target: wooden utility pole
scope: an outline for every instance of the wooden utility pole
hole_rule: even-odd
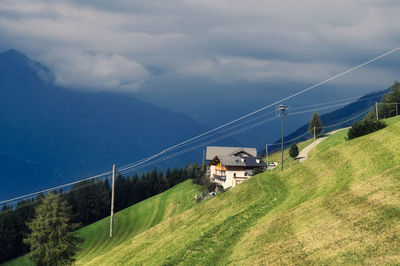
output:
[[[316,139],[316,128],[314,125],[314,131],[313,129],[314,135],[314,146],[313,144],[314,148],[314,156],[315,158],[316,150],[316,143],[315,145]]]
[[[282,123],[282,130],[281,147],[281,170],[282,172],[284,168],[283,166],[284,164],[283,160],[284,160],[283,156],[284,144],[284,118],[286,109],[288,109],[288,106],[283,105],[279,105],[278,109],[281,111]]]
[[[379,120],[378,111],[378,104],[376,101],[376,120]]]
[[[114,200],[115,182],[115,176],[116,168],[115,164],[113,164],[112,173],[112,186],[111,203],[111,207],[110,224],[110,239],[113,235],[113,230],[114,206]]]

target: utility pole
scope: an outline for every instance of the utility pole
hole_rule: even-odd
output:
[[[314,150],[314,156],[315,158],[316,150],[315,142],[316,140],[316,128],[314,125],[314,131],[313,129],[314,135],[314,146],[313,144]]]
[[[281,112],[282,122],[282,130],[281,147],[281,171],[283,171],[283,166],[284,164],[283,159],[284,141],[284,118],[286,109],[289,107],[281,104],[278,108]]]
[[[376,101],[376,120],[379,120],[378,111],[378,104]]]
[[[113,229],[114,211],[114,201],[115,177],[116,168],[115,164],[113,164],[112,173],[112,186],[111,203],[111,207],[110,224],[110,239],[113,235]]]

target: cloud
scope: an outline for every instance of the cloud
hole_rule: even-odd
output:
[[[84,1],[62,0],[58,1],[42,0],[5,0],[0,3],[0,47],[18,49],[51,67],[59,84],[76,88],[122,90],[141,90],[160,75],[163,79],[190,78],[200,78],[217,83],[290,81],[307,82],[316,82],[399,45],[400,41],[400,22],[397,18],[400,2],[391,0],[383,1],[340,0],[332,2],[309,0],[263,1],[259,0],[239,1],[180,0],[158,1]],[[392,77],[398,74],[394,65],[384,65],[378,62],[375,69],[384,77]],[[369,79],[352,82],[382,82]]]
[[[95,53],[97,54],[83,54],[75,52],[69,52],[68,56],[65,52],[61,58],[59,55],[51,56],[52,60],[56,60],[55,73],[56,83],[67,87],[84,88],[95,90],[99,90],[116,89],[126,91],[137,91],[150,75],[146,68],[134,60],[115,54],[110,55]]]

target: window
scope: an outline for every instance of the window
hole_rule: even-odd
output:
[[[236,178],[236,173],[234,173],[233,176],[234,177]]]
[[[224,171],[218,170],[217,173],[217,175],[224,176],[226,175],[226,171]]]

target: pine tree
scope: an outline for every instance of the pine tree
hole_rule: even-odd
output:
[[[81,240],[74,236],[74,232],[78,227],[78,225],[71,222],[72,218],[72,214],[71,207],[67,206],[67,201],[63,198],[61,194],[50,193],[44,198],[42,203],[36,207],[34,219],[27,224],[31,231],[31,232],[24,241],[31,246],[31,258],[38,266],[45,265],[70,265],[75,261],[74,256],[78,248],[77,243]]]
[[[289,152],[290,156],[294,159],[299,155],[299,151],[298,146],[294,143],[293,143],[290,148]]]
[[[392,86],[391,85],[390,91],[383,96],[381,102],[383,104],[379,104],[379,109],[378,107],[379,114],[379,118],[388,118],[396,115],[396,113],[400,111],[400,85],[396,80]]]
[[[314,114],[313,114],[309,124],[308,130],[310,133],[310,134],[314,135],[314,128],[315,126],[315,131],[316,135],[319,135],[321,133],[322,129],[322,123],[319,115],[318,112],[314,112]]]

